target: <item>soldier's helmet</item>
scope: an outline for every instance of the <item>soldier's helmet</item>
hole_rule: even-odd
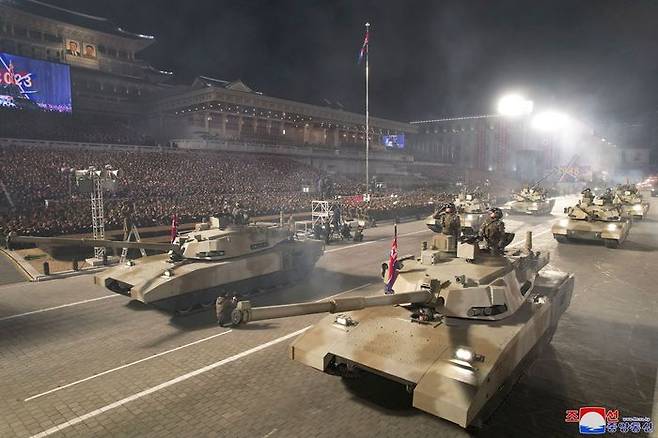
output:
[[[591,195],[591,190],[590,188],[586,188],[580,193],[583,195]]]
[[[501,209],[497,207],[493,207],[488,210],[489,214],[490,212],[490,217],[494,218],[495,219],[500,219],[503,217],[503,213]]]
[[[456,209],[455,204],[451,202],[447,202],[449,203],[445,203],[443,207],[444,211],[449,212],[454,212]]]

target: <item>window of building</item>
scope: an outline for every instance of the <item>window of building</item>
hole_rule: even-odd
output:
[[[117,53],[116,49],[112,48],[108,48],[107,51],[108,55],[111,56],[116,57]]]
[[[24,27],[18,26],[14,26],[14,35],[22,37],[27,37],[27,29]]]
[[[58,36],[53,34],[47,33],[44,34],[44,39],[49,42],[60,42],[62,41],[61,37]]]
[[[102,54],[104,54],[106,53],[106,49],[104,45],[98,45],[97,48],[98,52]]]
[[[127,59],[127,53],[124,51],[119,51],[118,53],[118,57],[122,59]]]
[[[34,39],[41,40],[43,37],[43,35],[41,31],[35,30],[30,30],[30,37]]]

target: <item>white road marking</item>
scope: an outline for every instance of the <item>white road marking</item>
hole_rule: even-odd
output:
[[[269,437],[278,431],[277,427],[276,429],[275,427],[273,430],[269,432],[265,435],[264,434],[263,438],[267,438]]]
[[[388,240],[388,239],[392,239],[392,235],[391,237],[387,237],[374,240],[351,245],[347,245],[323,251],[326,253],[329,253],[342,250],[349,249],[361,246],[375,243]],[[421,233],[426,232],[430,232],[429,228],[412,232],[406,233],[398,235],[398,238]]]
[[[231,332],[233,330],[228,330],[223,332],[168,350],[122,365],[93,375],[46,391],[24,399],[24,403],[41,397],[91,380],[134,365],[180,350],[184,348],[198,344],[215,338]],[[348,290],[343,291],[327,297],[316,300],[318,302],[331,299],[341,295],[359,290],[371,285],[372,283],[369,282]]]
[[[229,333],[233,330],[228,330],[202,339],[200,339],[178,347],[155,354],[114,368],[90,376],[64,385],[27,398],[24,401],[26,402],[76,385],[93,379],[128,367],[134,365],[180,350],[184,348],[198,344]]]
[[[41,309],[23,313],[0,317],[0,321],[4,321],[31,315],[74,306],[84,304],[91,302],[102,300],[110,298],[115,298],[121,296],[117,294],[113,294],[111,295],[107,295],[100,297],[81,301],[70,303],[48,308]]]
[[[359,290],[371,285],[372,283],[369,282],[351,289],[341,292],[337,293],[333,295],[316,300],[315,302],[319,302],[327,300],[329,300],[338,296],[358,290]]]
[[[308,330],[311,326],[306,327],[273,340],[214,363],[162,383],[158,385],[137,393],[92,411],[59,424],[51,428],[34,435],[30,438],[43,438],[82,422],[90,418],[94,417],[141,398],[176,384],[207,372],[219,367],[235,361],[299,335]]]

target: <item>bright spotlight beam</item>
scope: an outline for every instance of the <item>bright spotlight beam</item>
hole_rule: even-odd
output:
[[[565,128],[569,122],[569,117],[563,113],[549,110],[537,114],[532,118],[531,126],[535,129],[542,131],[557,131]]]
[[[502,97],[498,102],[497,107],[497,112],[501,115],[511,117],[516,117],[530,114],[533,109],[533,102],[517,94],[511,94]]]

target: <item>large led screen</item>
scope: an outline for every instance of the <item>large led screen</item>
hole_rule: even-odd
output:
[[[405,146],[405,138],[404,134],[399,134],[395,135],[388,135],[382,136],[382,143],[386,148],[399,149],[403,149]]]
[[[43,61],[0,52],[0,107],[21,110],[34,110],[64,112],[72,112],[70,71],[68,65]]]

